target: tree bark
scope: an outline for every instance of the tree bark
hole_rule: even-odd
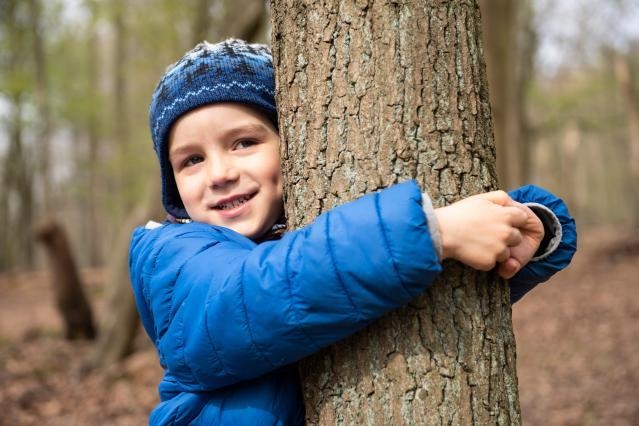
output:
[[[96,335],[91,307],[85,295],[66,234],[60,224],[51,218],[45,218],[34,227],[34,233],[37,239],[43,243],[47,251],[52,272],[53,287],[56,305],[64,321],[66,338],[70,340],[79,339],[93,339]]]
[[[408,178],[415,178],[439,206],[496,187],[495,159],[489,103],[480,36],[480,15],[475,1],[327,1],[322,4],[289,0],[274,0],[272,41],[276,73],[286,211],[289,226],[300,227],[328,208]],[[515,365],[515,350],[507,285],[491,274],[479,273],[451,262],[433,287],[408,306],[390,314],[358,334],[323,351],[301,363],[308,424],[520,424]]]

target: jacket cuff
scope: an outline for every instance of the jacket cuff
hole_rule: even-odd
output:
[[[540,219],[544,227],[544,237],[537,251],[531,261],[539,261],[545,259],[557,249],[562,239],[562,227],[559,220],[553,211],[544,205],[532,202],[524,203],[523,204],[530,208]]]
[[[428,194],[424,192],[420,195],[422,195],[422,208],[425,215],[431,238],[433,242],[434,247],[439,260],[442,261],[443,250],[441,236],[437,219],[435,214],[435,210],[433,206],[432,202]]]

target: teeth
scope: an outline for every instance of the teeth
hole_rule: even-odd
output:
[[[219,205],[215,208],[222,210],[226,210],[235,208],[240,205],[246,202],[249,198],[250,197],[246,196],[241,198],[240,198],[233,201],[229,203],[221,204],[223,205]]]

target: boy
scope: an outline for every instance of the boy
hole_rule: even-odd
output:
[[[478,195],[436,210],[414,182],[406,182],[366,196],[325,213],[303,229],[282,233],[284,224],[273,67],[268,48],[231,39],[215,45],[202,43],[167,70],[156,88],[150,105],[150,127],[161,168],[163,204],[170,218],[163,224],[150,223],[133,231],[130,255],[131,276],[138,309],[145,329],[156,346],[165,375],[159,387],[161,402],[151,415],[151,424],[304,424],[303,402],[294,362],[354,332],[423,292],[440,272],[442,259],[452,258],[484,271],[498,265],[500,275],[510,279],[512,302],[568,264],[574,252],[576,240],[574,224],[562,201],[535,186],[523,188],[509,196],[501,191]],[[527,201],[526,207],[513,199]]]

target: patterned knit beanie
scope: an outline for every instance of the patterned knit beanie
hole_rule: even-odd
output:
[[[176,219],[187,219],[188,215],[179,194],[168,155],[169,132],[174,122],[182,115],[196,108],[209,104],[223,102],[235,102],[252,105],[262,110],[277,128],[277,113],[274,95],[275,83],[271,52],[267,46],[247,43],[240,40],[231,39],[215,44],[204,42],[199,44],[192,50],[186,53],[183,58],[168,68],[158,84],[153,94],[149,109],[150,126],[154,147],[160,163],[162,186],[162,200],[165,210]]]

